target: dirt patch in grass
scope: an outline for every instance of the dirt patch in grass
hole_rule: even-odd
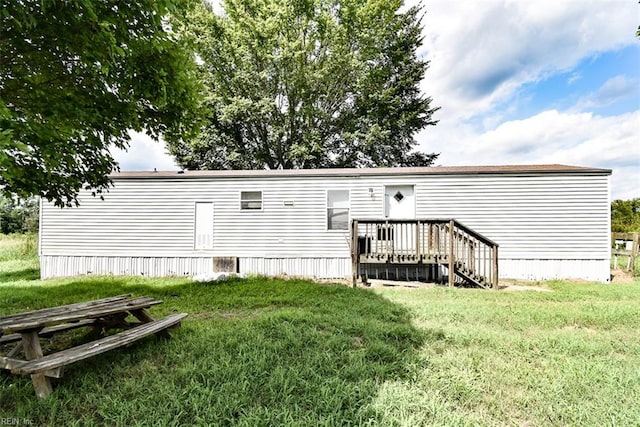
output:
[[[370,288],[408,289],[416,289],[433,288],[439,286],[447,286],[434,283],[430,283],[415,281],[404,281],[382,280],[369,279]],[[551,292],[553,291],[547,287],[538,285],[537,282],[530,284],[526,283],[522,283],[507,281],[509,282],[501,282],[499,288],[500,290],[509,291],[528,291]]]
[[[504,285],[500,285],[500,290],[509,291],[527,291],[548,292],[552,292],[552,290],[546,287],[534,285],[529,285],[509,284]]]
[[[635,281],[634,277],[631,271],[627,271],[619,269],[612,269],[611,272],[611,283],[629,284],[633,284]]]
[[[572,324],[570,325],[565,326],[560,330],[567,331],[575,331],[577,330],[586,332],[590,334],[596,334],[597,332],[596,330],[583,325],[577,324]]]
[[[373,279],[369,279],[368,283],[370,288],[380,288],[382,287],[406,289],[407,288],[413,289],[426,288],[431,288],[439,285],[434,283],[430,283],[415,281],[397,281],[391,280]]]

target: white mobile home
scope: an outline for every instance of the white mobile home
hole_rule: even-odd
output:
[[[123,172],[112,176],[114,186],[101,200],[85,192],[79,196],[80,207],[60,209],[46,202],[42,205],[40,227],[41,274],[43,278],[91,274],[163,276],[168,275],[193,275],[211,271],[214,261],[231,260],[237,272],[273,275],[283,274],[324,278],[351,278],[353,238],[349,228],[349,220],[403,220],[443,218],[453,219],[499,245],[499,277],[527,279],[578,278],[604,282],[609,280],[610,243],[609,170],[561,165],[532,166],[455,167],[298,170],[147,172]],[[378,228],[377,235],[365,239],[388,239]],[[413,247],[420,235],[408,239]]]

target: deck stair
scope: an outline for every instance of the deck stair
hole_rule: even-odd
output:
[[[366,281],[368,272],[374,267],[398,271],[413,267],[436,266],[445,266],[447,273],[447,281],[451,287],[458,281],[466,284],[487,288],[498,288],[498,244],[454,219],[412,219],[402,220],[380,219],[352,219],[350,243],[351,243],[354,285],[359,276]]]

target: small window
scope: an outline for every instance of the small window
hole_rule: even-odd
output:
[[[348,230],[349,220],[349,190],[327,190],[327,226],[328,230]]]
[[[240,206],[241,210],[262,210],[262,191],[242,191],[240,197]]]

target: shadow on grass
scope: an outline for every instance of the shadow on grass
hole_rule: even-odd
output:
[[[16,271],[4,272],[0,273],[0,283],[6,283],[16,281],[29,281],[38,280],[40,275],[40,270],[37,268],[28,268]]]
[[[128,349],[116,350],[71,366],[52,397],[44,401],[36,401],[28,378],[0,378],[0,399],[9,414],[59,424],[68,422],[126,424],[151,422],[169,425],[195,424],[244,425],[326,425],[375,423],[381,418],[369,404],[385,381],[404,377],[417,354],[415,350],[427,341],[444,339],[442,334],[425,335],[412,327],[408,310],[368,291],[337,286],[326,286],[298,280],[283,281],[260,278],[209,285],[176,279],[155,284],[153,280],[136,280],[132,278],[88,278],[46,288],[48,306],[124,293],[158,297],[166,302],[151,311],[162,316],[169,312],[189,312],[190,316],[170,340],[152,339]],[[30,289],[16,288],[11,310],[27,301],[34,305],[44,302]],[[6,388],[12,380],[20,386]],[[55,409],[54,420],[49,414]]]

